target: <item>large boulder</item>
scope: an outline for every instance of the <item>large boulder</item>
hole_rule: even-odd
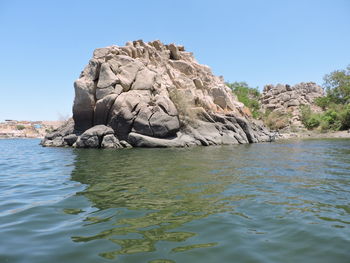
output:
[[[99,148],[101,145],[103,138],[107,135],[113,135],[114,133],[113,129],[104,125],[97,125],[85,131],[82,135],[78,137],[76,143],[75,141],[75,146],[78,148]]]
[[[102,63],[100,71],[99,78],[97,84],[97,88],[105,88],[111,86],[117,82],[117,78],[113,71],[112,70],[109,63]]]
[[[108,134],[104,136],[101,143],[101,148],[123,148],[123,147],[120,143],[118,139],[112,134]]]
[[[142,70],[138,71],[137,75],[136,73],[136,78],[133,84],[132,85],[131,89],[136,90],[151,90],[155,81],[155,79],[156,73],[152,71],[147,68],[143,68]]]
[[[133,146],[136,147],[146,147],[150,148],[161,147],[183,147],[197,145],[201,145],[200,142],[196,141],[194,138],[189,135],[185,134],[178,134],[177,136],[166,139],[158,138],[157,138],[132,132],[128,135],[128,139]]]
[[[101,124],[106,125],[108,121],[108,118],[110,114],[111,109],[115,101],[118,96],[118,94],[111,94],[109,95],[108,95],[102,99],[97,101],[95,108],[94,115],[94,125],[98,125]]]
[[[143,65],[142,63],[137,60],[133,60],[135,61],[130,62],[127,64],[120,67],[118,71],[119,71],[118,77],[122,86],[124,90],[124,91],[128,91],[131,87],[131,85],[134,81],[139,70]]]
[[[150,126],[153,133],[153,136],[156,137],[160,138],[169,137],[173,135],[179,130],[180,126],[179,120],[177,116],[172,116],[167,113],[167,112],[163,111],[161,107],[157,106],[153,108],[153,113],[149,120]]]
[[[83,77],[75,81],[74,85],[75,93],[75,97],[73,107],[73,117],[75,124],[75,129],[82,132],[89,128],[93,126],[93,119],[95,104],[95,96],[96,88],[95,83],[91,80],[90,80]]]
[[[73,117],[74,121],[69,132],[56,131],[56,134],[48,135],[42,144],[49,146],[74,146],[80,148],[115,148],[135,146],[140,147],[181,147],[195,145],[208,145],[231,144],[260,142],[269,140],[269,131],[261,124],[256,124],[246,112],[242,103],[238,102],[236,98],[225,84],[224,79],[213,74],[208,66],[199,64],[190,52],[185,51],[184,47],[173,44],[165,45],[159,41],[155,41],[146,43],[141,40],[130,42],[124,47],[112,46],[95,50],[93,56],[74,85],[75,89],[75,96],[73,108]],[[279,92],[287,89],[281,86]]]

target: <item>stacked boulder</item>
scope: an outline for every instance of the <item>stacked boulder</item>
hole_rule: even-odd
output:
[[[73,121],[51,134],[47,135],[41,144],[45,146],[70,146],[86,148],[97,148],[104,147],[115,148],[135,146],[146,147],[181,147],[193,145],[208,145],[231,144],[259,142],[270,140],[270,134],[261,123],[257,122],[244,113],[244,106],[237,99],[226,85],[221,77],[214,76],[208,66],[199,64],[190,52],[185,51],[184,47],[173,44],[166,45],[158,41],[145,43],[140,40],[127,43],[124,47],[113,46],[96,49],[90,61],[74,84],[75,94],[73,109]]]
[[[293,86],[288,85],[277,84],[276,86],[272,85],[265,85],[260,101],[262,106],[262,112],[278,112],[289,115],[289,123],[287,129],[291,126],[298,128],[303,128],[301,121],[301,106],[309,106],[316,112],[321,110],[314,104],[316,98],[324,96],[323,89],[314,82],[310,82],[306,83],[300,83]]]

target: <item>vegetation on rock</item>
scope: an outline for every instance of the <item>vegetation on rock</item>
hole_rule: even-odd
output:
[[[274,130],[280,130],[288,126],[289,125],[289,121],[291,117],[291,115],[287,113],[280,111],[266,111],[264,115],[262,115],[262,118],[265,124],[269,129]]]
[[[238,101],[242,102],[247,108],[249,108],[254,118],[260,118],[261,116],[260,110],[261,104],[260,106],[259,100],[261,95],[259,90],[256,88],[249,87],[249,85],[245,82],[234,82],[232,83],[226,83],[227,86],[232,89],[233,93],[237,96]]]
[[[325,75],[324,80],[325,81],[324,85],[326,89],[327,95],[326,97],[328,98],[329,102],[337,104],[349,104],[350,102],[350,66],[349,64],[345,70],[337,70],[329,74]]]
[[[350,65],[344,70],[337,70],[329,74],[325,75],[324,80],[325,81],[324,85],[326,92],[326,96],[315,99],[315,104],[323,109],[323,113],[316,113],[311,111],[310,107],[301,107],[302,117],[302,122],[307,129],[311,129],[318,128],[322,131],[333,130],[341,130],[350,129]]]

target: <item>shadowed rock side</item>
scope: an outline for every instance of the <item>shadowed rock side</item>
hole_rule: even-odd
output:
[[[43,146],[69,146],[89,148],[97,148],[101,147],[116,148],[135,146],[140,147],[182,147],[194,145],[212,145],[262,142],[270,140],[270,135],[263,125],[248,117],[243,110],[243,104],[238,102],[222,78],[214,76],[208,66],[198,64],[190,52],[186,52],[183,46],[177,46],[173,44],[165,45],[158,41],[145,43],[141,40],[126,43],[124,47],[113,46],[96,49],[90,61],[74,84],[75,92],[73,111],[73,119],[57,131],[46,136],[42,142]]]

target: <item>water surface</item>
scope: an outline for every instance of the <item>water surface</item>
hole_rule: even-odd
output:
[[[38,140],[0,140],[0,262],[128,262],[298,262],[350,262],[350,140],[318,140],[288,141],[275,143],[214,147],[198,147],[181,149],[83,150],[85,149],[41,148]]]

